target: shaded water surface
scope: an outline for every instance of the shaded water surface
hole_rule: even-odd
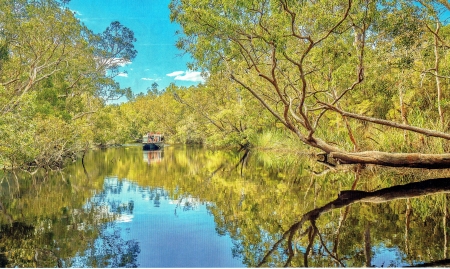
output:
[[[300,155],[279,153],[217,151],[186,147],[167,147],[162,151],[143,151],[139,145],[129,145],[124,147],[90,152],[83,161],[79,161],[61,171],[37,174],[33,176],[17,172],[1,173],[0,234],[0,267],[254,267],[259,266],[268,267],[295,266],[332,267],[448,265],[448,210],[450,186],[449,170],[414,170],[349,167],[345,170],[332,170]]]

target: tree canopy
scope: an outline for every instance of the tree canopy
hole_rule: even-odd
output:
[[[431,162],[439,166],[449,166],[448,155],[429,155],[399,154],[393,152],[443,153],[447,151],[449,136],[446,132],[448,128],[446,93],[448,75],[445,60],[448,56],[448,29],[445,16],[449,6],[446,1],[347,1],[288,1],[284,0],[252,1],[225,0],[219,1],[200,0],[195,1],[173,0],[171,4],[171,20],[182,25],[178,47],[192,54],[195,60],[192,66],[220,74],[232,80],[234,85],[249,92],[278,121],[298,137],[303,143],[319,150],[343,163],[371,163],[398,166],[429,167]],[[421,147],[419,142],[428,143],[430,136],[442,139],[439,146],[433,149]],[[387,143],[379,138],[392,140]],[[382,148],[387,144],[391,149]],[[382,137],[388,132],[390,137]]]
[[[26,166],[33,167],[59,167],[64,160],[94,143],[101,143],[94,136],[98,118],[92,115],[104,107],[107,101],[125,95],[130,96],[131,89],[121,89],[119,84],[113,80],[120,63],[128,62],[134,58],[137,52],[133,44],[136,40],[132,31],[118,22],[114,22],[101,34],[94,34],[76,19],[73,13],[62,3],[52,0],[39,1],[1,0],[0,5],[0,134],[2,138],[0,144],[0,165],[8,167]]]
[[[449,49],[448,2],[439,0],[425,2],[401,0],[295,1],[280,0],[254,1],[223,0],[219,1],[199,0],[191,1],[173,0],[170,5],[172,21],[181,24],[180,39],[176,45],[194,58],[189,68],[203,71],[205,82],[197,86],[183,87],[172,84],[162,90],[155,82],[146,92],[134,95],[131,88],[123,89],[114,79],[137,54],[133,44],[136,40],[132,30],[115,20],[102,33],[94,34],[77,20],[64,3],[53,0],[37,1],[1,0],[0,37],[0,124],[0,161],[3,166],[58,167],[63,160],[94,145],[115,144],[138,140],[142,134],[151,131],[164,132],[171,143],[197,143],[221,147],[237,146],[241,147],[258,146],[301,148],[325,156],[324,162],[333,165],[337,162],[435,168],[450,166],[449,139]],[[110,102],[124,96],[131,101],[118,105]]]

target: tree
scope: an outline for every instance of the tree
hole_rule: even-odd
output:
[[[80,149],[79,139],[82,125],[72,121],[80,118],[94,109],[94,102],[91,98],[95,90],[94,85],[95,78],[101,75],[97,70],[91,47],[85,38],[89,31],[78,22],[72,12],[62,7],[55,1],[38,1],[31,3],[24,1],[3,1],[1,11],[6,15],[1,17],[2,32],[0,36],[0,41],[4,46],[7,56],[2,58],[2,67],[0,71],[0,133],[2,137],[2,150],[0,158],[3,165],[8,166],[35,165],[39,163],[43,166],[61,164],[61,160]],[[52,143],[47,143],[49,138]]]
[[[438,1],[426,6],[412,1],[302,1],[270,0],[257,3],[229,0],[211,2],[206,0],[191,1],[173,0],[170,5],[172,21],[179,23],[182,27],[184,36],[179,39],[178,47],[192,54],[196,61],[195,66],[213,73],[224,72],[238,85],[249,92],[279,121],[305,144],[319,150],[341,163],[377,164],[391,166],[428,167],[434,168],[450,166],[450,154],[429,154],[430,149],[417,148],[418,153],[426,150],[428,154],[414,153],[393,153],[389,150],[375,151],[379,144],[376,139],[365,135],[381,128],[395,134],[395,130],[412,132],[416,140],[433,137],[449,140],[450,135],[435,128],[434,122],[439,122],[439,118],[430,113],[415,115],[417,120],[425,115],[428,126],[422,123],[418,126],[399,122],[387,112],[396,107],[388,102],[367,99],[367,95],[384,96],[394,98],[389,92],[399,80],[392,80],[392,58],[386,60],[388,54],[402,49],[400,42],[426,52],[426,38],[421,38],[431,33],[424,28],[429,22],[430,10],[443,6]],[[395,74],[411,84],[420,82],[420,71]],[[389,37],[389,28],[405,31],[400,40],[395,40],[395,31]],[[389,72],[385,80],[377,81],[381,70]],[[378,109],[381,105],[385,106],[379,115],[370,115],[371,111]],[[408,20],[406,14],[413,16],[414,22],[411,26]],[[434,36],[443,39],[437,31],[431,31]],[[411,89],[412,94],[421,90]],[[409,56],[402,59],[410,62]],[[405,110],[401,113],[406,120]],[[340,121],[345,123],[342,130]],[[433,98],[432,105],[438,102]],[[396,12],[397,16],[388,17]],[[400,106],[405,106],[402,100]]]
[[[98,85],[99,91],[99,95],[108,100],[114,100],[126,95],[127,97],[131,97],[131,88],[121,89],[118,83],[113,81],[113,78],[119,74],[119,69],[120,67],[130,63],[137,56],[137,50],[135,50],[133,43],[137,41],[134,36],[134,32],[117,21],[113,21],[104,32],[97,36],[94,36],[93,41],[95,48],[96,48],[95,53],[98,63],[98,68],[108,73],[108,76]]]
[[[81,26],[70,11],[62,8],[54,1],[47,1],[34,5],[6,0],[5,9],[6,15],[1,22],[4,26],[2,30],[1,40],[8,55],[2,66],[1,73],[1,84],[7,90],[3,92],[1,97],[5,99],[0,111],[3,115],[18,108],[25,96],[34,91],[38,91],[40,86],[44,81],[56,84],[56,80],[63,81],[66,84],[54,86],[59,90],[58,94],[66,94],[60,98],[68,98],[71,94],[78,95],[77,90],[87,90],[79,87],[80,75],[95,64],[90,58],[88,45],[83,36],[88,30]],[[74,66],[81,67],[80,71],[76,71]],[[68,70],[75,72],[71,75]]]
[[[229,146],[238,145],[242,148],[249,146],[251,140],[255,134],[269,131],[274,123],[268,120],[267,114],[257,102],[249,97],[247,92],[239,88],[228,80],[224,79],[223,74],[215,74],[208,77],[205,84],[183,90],[182,92],[174,94],[176,100],[187,108],[190,118],[184,125],[184,129],[190,129],[190,133],[195,133],[207,144],[211,146]]]
[[[0,134],[2,138],[0,156],[0,165],[7,167],[40,167],[53,168],[60,167],[68,157],[73,158],[75,153],[86,150],[93,141],[94,137],[110,131],[99,125],[92,116],[104,107],[106,101],[125,95],[132,97],[131,88],[121,89],[119,84],[113,80],[121,64],[132,60],[137,53],[132,44],[135,40],[131,30],[114,21],[102,35],[95,35],[75,18],[74,14],[61,3],[54,0],[32,1],[23,1],[1,0],[0,5],[0,93]],[[94,129],[96,125],[103,128]]]
[[[153,84],[152,82],[151,88],[148,88],[147,92],[149,93],[156,94],[154,95],[158,94],[158,86],[159,86],[155,81]]]

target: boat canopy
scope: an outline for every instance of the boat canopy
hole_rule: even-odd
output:
[[[162,133],[150,132],[144,135],[143,136],[142,142],[145,143],[159,143],[163,141],[164,139],[164,135]]]

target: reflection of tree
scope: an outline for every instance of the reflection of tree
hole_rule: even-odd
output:
[[[101,235],[105,235],[104,243],[112,247],[107,254],[110,258],[98,252],[102,259],[102,267],[107,266],[119,267],[136,266],[136,257],[139,252],[139,247],[136,242],[123,240],[118,237],[118,231],[106,227],[105,223],[122,214],[132,214],[134,207],[133,200],[123,204],[115,200],[109,201],[101,195],[95,196],[86,205],[86,200],[94,193],[100,193],[95,186],[102,186],[103,178],[98,177],[96,170],[90,168],[90,177],[87,179],[84,169],[74,170],[68,166],[66,176],[61,172],[37,173],[32,176],[25,174],[16,175],[12,172],[4,174],[1,182],[0,197],[0,267],[69,267],[74,265],[73,256],[98,247],[96,239]],[[119,184],[106,186],[109,193],[120,193],[123,187]]]
[[[416,267],[448,267],[450,264],[450,259],[445,259],[441,260],[428,263],[422,263],[412,267]]]
[[[202,201],[209,201],[207,208],[214,217],[218,233],[231,236],[235,246],[232,250],[234,255],[242,260],[246,266],[255,267],[274,244],[292,224],[299,221],[298,217],[310,210],[326,204],[343,189],[355,189],[373,190],[393,185],[393,181],[405,183],[425,178],[447,175],[450,171],[374,169],[363,169],[360,176],[350,170],[334,172],[312,176],[310,171],[316,171],[323,166],[295,154],[254,151],[250,154],[188,148],[167,147],[165,151],[165,157],[157,167],[148,165],[142,161],[140,148],[115,148],[96,154],[91,153],[86,156],[86,168],[95,180],[95,172],[102,172],[101,180],[106,175],[116,175],[120,178],[132,178],[140,192],[152,205],[159,194],[159,199],[179,200],[188,193]],[[329,211],[318,218],[316,224],[319,231],[309,251],[308,265],[321,267],[338,266],[338,259],[347,266],[360,267],[368,263],[364,250],[369,241],[372,248],[372,264],[378,263],[375,257],[380,250],[393,249],[400,256],[394,259],[400,265],[444,259],[442,249],[445,244],[443,215],[446,202],[442,201],[443,195],[435,195],[410,200],[409,213],[407,200],[398,200],[388,203],[359,203]],[[299,237],[297,232],[292,239],[292,249],[294,253],[290,266],[304,266],[303,256],[309,243],[308,236]],[[264,266],[281,266],[286,263],[288,256],[287,238],[273,254]],[[337,258],[332,258],[319,240],[319,233],[327,249]],[[405,232],[408,236],[405,245]],[[163,193],[161,189],[170,190]]]
[[[5,218],[9,224],[12,224],[13,220],[12,221],[12,216],[8,213],[2,202],[0,200],[0,211],[2,215],[2,218]]]
[[[3,175],[0,196],[1,202],[0,209],[3,216],[0,219],[0,263],[5,267],[45,267],[70,266],[70,260],[76,252],[85,248],[87,243],[98,235],[88,227],[94,223],[95,211],[89,212],[82,210],[82,206],[93,189],[94,181],[84,181],[84,176],[77,178],[75,172],[71,178],[64,177],[61,172],[49,172],[39,171],[32,175],[15,171],[6,171]]]
[[[444,236],[444,245],[443,249],[444,253],[444,258],[447,259],[448,246],[448,242],[447,225],[448,212],[447,203],[447,196],[448,195],[444,196],[444,205],[443,212],[444,210],[443,218]]]
[[[371,203],[383,203],[398,199],[406,199],[433,194],[450,192],[450,178],[443,178],[441,179],[432,179],[419,182],[395,186],[378,190],[373,192],[357,191],[341,191],[337,199],[321,207],[310,211],[303,215],[301,220],[292,225],[272,247],[263,258],[257,266],[261,266],[268,262],[269,257],[276,251],[278,251],[281,243],[287,240],[287,260],[284,266],[288,266],[294,256],[294,241],[294,237],[303,227],[308,222],[311,224],[298,236],[306,236],[309,242],[304,255],[304,266],[308,267],[308,257],[316,237],[318,237],[321,245],[329,256],[339,265],[343,266],[345,264],[329,251],[316,224],[317,219],[325,213],[336,209],[346,207],[352,204],[364,202]],[[366,226],[366,233],[367,239],[366,244],[370,244],[369,226]]]
[[[79,252],[77,257],[73,261],[73,266],[78,267],[137,267],[137,257],[140,252],[139,244],[134,240],[123,240],[122,235],[121,228],[116,226],[114,221],[109,223],[96,225],[95,228],[99,234],[98,238],[90,243],[85,251]],[[126,189],[123,180],[120,180],[116,177],[105,177],[102,191],[95,194],[84,207],[91,210],[100,209],[101,215],[112,221],[124,215],[133,215],[134,205],[134,200],[124,201],[116,197],[125,192],[136,191],[139,187],[135,183],[130,183]],[[145,191],[139,188],[141,192],[151,195],[155,193]]]
[[[183,211],[186,211],[198,209],[199,205],[200,207],[201,202],[199,198],[192,197],[191,195],[185,194],[186,195],[181,195],[178,199],[176,206],[174,210],[174,214],[177,215],[177,210],[178,208],[182,208]]]
[[[75,258],[74,267],[110,267],[114,268],[123,267],[137,267],[137,257],[140,252],[140,248],[138,244],[135,240],[123,240],[121,233],[121,229],[112,225],[105,225],[100,228],[101,237],[98,240],[91,244],[89,248],[85,251],[83,255]]]

